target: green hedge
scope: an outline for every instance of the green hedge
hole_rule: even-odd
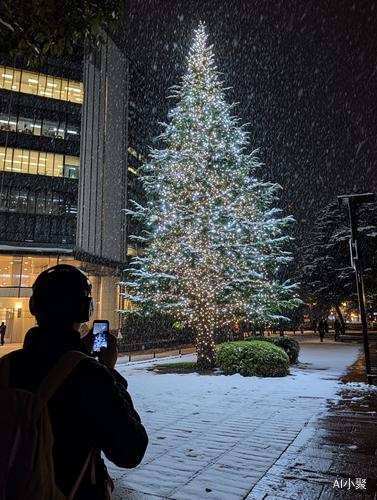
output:
[[[289,374],[289,357],[281,348],[266,342],[256,341],[252,342],[244,341],[228,342],[217,346],[216,359],[216,366],[226,375],[230,375],[238,373],[244,376],[273,377],[282,377]]]
[[[250,337],[244,340],[249,341],[263,341],[271,343],[283,349],[287,354],[289,358],[290,364],[297,364],[300,350],[300,346],[298,341],[290,337]]]

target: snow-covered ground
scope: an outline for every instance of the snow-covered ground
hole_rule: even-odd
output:
[[[339,377],[358,357],[362,346],[354,344],[323,343],[315,342],[301,343],[300,364],[291,367],[289,376],[282,378],[245,378],[239,375],[227,376],[208,376],[193,374],[157,374],[146,369],[157,363],[195,360],[195,355],[129,364],[120,364],[116,367],[128,381],[130,394],[147,430],[150,440],[146,454],[141,464],[134,470],[121,470],[108,463],[109,470],[116,483],[115,498],[155,499],[162,498],[181,500],[241,500],[295,439],[305,439],[305,432],[301,432],[306,425],[319,411],[323,411],[328,399],[336,400],[340,386]]]

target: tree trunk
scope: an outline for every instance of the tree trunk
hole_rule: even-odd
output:
[[[214,321],[213,308],[203,304],[204,300],[202,299],[197,306],[197,316],[198,320],[196,325],[197,331],[197,367],[199,371],[213,370],[215,367],[215,360],[216,346],[214,340]],[[208,300],[208,296],[204,299]]]
[[[207,326],[207,328],[202,325],[198,325],[197,340],[197,367],[199,371],[203,371],[212,370],[215,368],[215,360],[216,348],[215,343],[213,337],[213,329]]]
[[[342,334],[345,334],[345,325],[343,317],[340,310],[339,305],[335,302],[333,302],[334,305],[336,309],[339,319],[340,319],[341,327]]]

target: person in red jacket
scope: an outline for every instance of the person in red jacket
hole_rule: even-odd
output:
[[[89,357],[80,361],[49,400],[48,407],[54,438],[53,453],[56,485],[67,497],[80,474],[92,446],[96,445],[95,470],[95,485],[92,480],[90,464],[86,470],[73,500],[100,499],[108,498],[105,485],[107,474],[101,455],[101,450],[109,461],[122,468],[134,468],[141,462],[148,444],[148,437],[127,390],[127,381],[114,369],[117,359],[116,338],[110,334],[108,348],[102,348],[97,360],[90,356],[91,331],[84,339],[80,338],[79,328],[81,323],[89,321],[93,310],[93,300],[90,296],[91,285],[84,273],[73,266],[57,265],[41,273],[34,284],[30,305],[31,313],[36,316],[38,326],[28,331],[25,337],[23,349],[13,352],[10,370],[10,386],[35,391],[48,372],[61,356],[71,350],[82,352]]]

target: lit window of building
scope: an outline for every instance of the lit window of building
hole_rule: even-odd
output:
[[[57,177],[62,177],[74,179],[78,179],[80,162],[79,157],[50,153],[20,149],[0,147],[0,171],[23,173],[28,174],[43,175]]]
[[[7,131],[19,133],[36,136],[43,136],[58,139],[63,139],[76,141],[80,141],[80,126],[76,124],[70,124],[63,121],[53,121],[45,119],[30,118],[19,116],[9,116],[4,113],[0,113],[0,131]]]
[[[59,78],[19,69],[4,66],[0,66],[0,89],[4,89],[12,91],[30,94],[39,96],[82,104],[83,100],[83,83],[66,79]]]

